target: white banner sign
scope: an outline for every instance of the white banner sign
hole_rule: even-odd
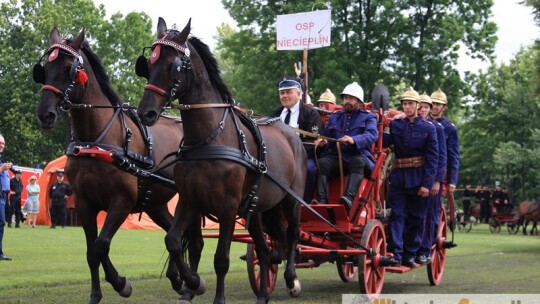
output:
[[[295,50],[312,49],[329,46],[331,45],[331,10],[321,10],[319,11],[307,12],[294,14],[282,15],[277,15],[277,50]]]

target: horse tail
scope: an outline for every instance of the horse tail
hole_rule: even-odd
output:
[[[286,248],[288,248],[288,244],[286,231],[286,227],[284,223],[282,211],[281,207],[279,204],[271,209],[266,211],[262,215],[263,230],[271,237],[272,241],[272,248],[274,248],[282,259],[286,257]]]

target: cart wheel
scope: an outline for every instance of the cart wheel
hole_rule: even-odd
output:
[[[489,228],[491,233],[499,233],[501,229],[501,226],[497,219],[491,218],[490,217],[489,224]]]
[[[509,222],[511,223],[507,223],[507,227],[508,231],[509,234],[513,234],[513,235],[517,234],[519,230],[519,226],[515,223]]]
[[[386,256],[386,237],[383,225],[379,220],[370,220],[365,227],[362,234],[361,245],[375,250],[378,255],[374,258],[367,255],[359,255],[358,267],[359,269],[358,276],[361,294],[380,294],[384,283],[385,268],[378,265],[378,260],[379,256]]]
[[[246,260],[248,276],[251,287],[255,295],[258,295],[259,290],[260,278],[261,274],[259,265],[259,261],[256,253],[254,244],[248,244],[247,247]],[[268,285],[267,290],[270,295],[275,287],[278,274],[278,270],[279,266],[278,264],[269,264],[269,270],[267,274],[267,279]]]
[[[337,270],[339,275],[339,276],[343,282],[350,282],[354,280],[358,270],[358,267],[349,259],[345,256],[346,257],[338,257],[336,261]]]
[[[431,258],[431,263],[427,265],[427,271],[429,283],[433,286],[437,286],[441,283],[444,271],[446,260],[446,249],[443,245],[443,241],[447,240],[447,224],[446,213],[444,209],[442,209],[440,220],[438,228],[437,239],[434,251]]]

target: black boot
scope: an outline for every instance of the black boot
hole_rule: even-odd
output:
[[[355,196],[356,195],[361,182],[363,178],[363,174],[359,173],[350,173],[349,176],[347,188],[344,196],[340,197],[340,200],[339,200],[341,204],[345,205],[345,206],[348,212],[352,206]]]
[[[328,184],[328,176],[322,175],[318,175],[317,178],[317,201],[312,201],[313,203],[320,204],[327,204],[328,202],[327,190]]]

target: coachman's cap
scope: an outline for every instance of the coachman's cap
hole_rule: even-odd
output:
[[[296,88],[297,89],[301,92],[302,92],[302,86],[298,80],[298,79],[291,77],[283,77],[283,79],[279,82],[278,87],[278,89],[279,91],[284,90]]]
[[[15,169],[13,171],[14,174],[21,174],[22,173],[21,170]]]
[[[58,176],[64,176],[64,169],[57,169],[56,172]]]

